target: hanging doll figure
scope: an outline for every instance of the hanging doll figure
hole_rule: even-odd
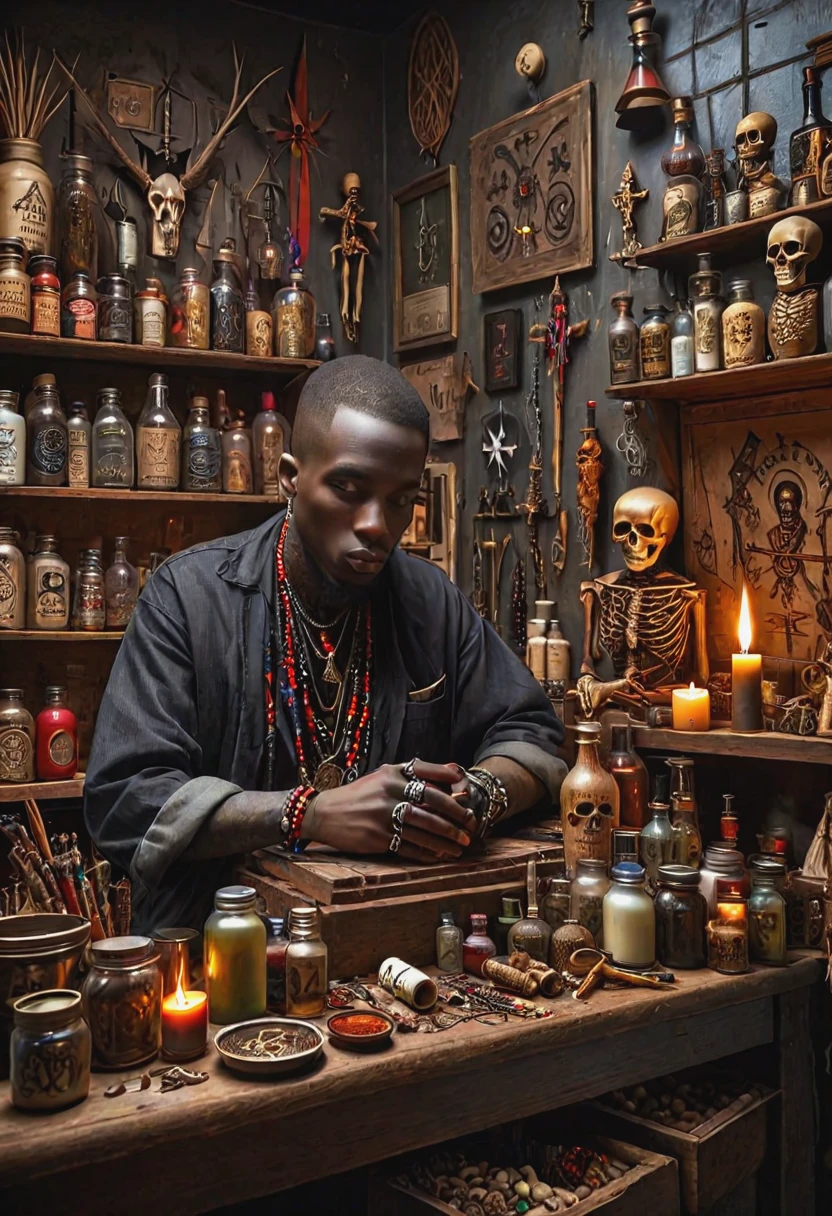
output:
[[[342,184],[345,202],[340,209],[321,207],[319,214],[321,219],[336,218],[341,220],[341,230],[340,241],[331,247],[332,268],[336,266],[337,254],[341,253],[341,317],[346,338],[353,343],[357,343],[363,295],[364,261],[370,251],[358,230],[359,226],[367,230],[378,243],[375,234],[377,222],[361,220],[364,209],[360,201],[361,182],[358,174],[351,172],[345,175]],[[357,258],[357,265],[354,291],[351,282],[351,264]]]

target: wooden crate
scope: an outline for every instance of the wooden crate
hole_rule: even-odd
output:
[[[673,1158],[642,1149],[622,1141],[595,1135],[591,1140],[600,1150],[634,1167],[618,1180],[608,1185],[569,1209],[570,1216],[583,1216],[588,1213],[603,1212],[603,1216],[679,1216],[679,1189],[676,1162]],[[386,1169],[370,1175],[368,1216],[428,1216],[431,1212],[446,1216],[458,1216],[458,1210],[423,1192],[407,1189],[394,1180],[401,1170],[392,1173]]]
[[[726,1118],[723,1111],[690,1133],[663,1126],[637,1115],[609,1107],[598,1100],[583,1104],[585,1110],[592,1111],[593,1125],[604,1134],[626,1139],[643,1148],[674,1157],[679,1163],[682,1210],[690,1216],[710,1212],[716,1204],[759,1169],[766,1151],[768,1103],[780,1092],[755,1084],[755,1088],[763,1090],[763,1096],[740,1112]]]

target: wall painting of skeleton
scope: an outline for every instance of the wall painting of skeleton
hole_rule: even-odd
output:
[[[482,292],[592,266],[593,258],[592,208],[593,201],[592,138],[592,83],[586,80],[474,136],[470,142],[471,188],[471,231],[474,292]]]

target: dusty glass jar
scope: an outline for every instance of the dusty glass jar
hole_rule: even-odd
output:
[[[68,436],[66,415],[61,407],[57,390],[53,385],[42,383],[35,390],[35,402],[26,414],[27,434],[27,485],[62,486],[67,484],[68,448]]]
[[[311,358],[315,347],[315,302],[304,281],[303,272],[300,268],[294,268],[290,273],[290,284],[280,289],[275,295],[272,309],[275,355],[283,358]]]
[[[138,595],[138,570],[127,560],[127,549],[130,539],[125,536],[116,536],[114,542],[113,562],[105,573],[105,623],[107,629],[118,630],[126,629],[135,608]]]
[[[752,960],[773,965],[787,965],[787,908],[786,901],[776,888],[774,875],[759,869],[751,872],[751,891],[748,901],[749,939],[749,953]]]
[[[106,616],[104,586],[101,549],[87,549],[80,552],[76,576],[71,618],[71,627],[82,632],[104,631]]]
[[[701,861],[701,836],[696,823],[695,809],[678,794],[672,794],[671,799],[672,855],[674,864],[689,866],[698,869]]]
[[[23,689],[0,689],[0,782],[27,783],[34,781],[34,760],[35,726],[34,720],[23,703]]]
[[[106,1069],[131,1069],[154,1058],[161,1046],[161,1001],[162,979],[159,967],[159,950],[150,938],[142,936],[123,936],[92,943],[90,950],[92,965],[83,987],[84,1014],[92,1033],[94,1059],[99,1067]]]
[[[570,916],[571,910],[571,881],[566,878],[552,878],[549,884],[549,888],[542,898],[540,904],[540,915],[549,925],[553,932],[560,928]]]
[[[62,278],[67,279],[77,272],[83,272],[95,281],[98,271],[98,247],[96,217],[98,210],[98,202],[92,178],[93,164],[90,158],[84,155],[72,152],[68,156],[58,192],[58,218],[60,266]]]
[[[243,353],[245,349],[245,319],[243,293],[238,274],[234,240],[230,238],[223,243],[213,263],[215,277],[210,288],[211,346],[213,350],[227,352]]]
[[[14,1001],[14,1025],[10,1046],[10,1073],[12,1102],[19,1109],[37,1111],[58,1111],[87,1098],[90,1083],[91,1033],[82,1016],[82,998],[80,993],[69,989],[50,989],[26,994]]]
[[[440,918],[441,922],[436,931],[436,944],[437,966],[441,971],[454,974],[460,973],[463,969],[463,959],[462,954],[463,934],[461,928],[455,925],[452,912],[440,912]]]
[[[638,381],[640,373],[639,354],[639,328],[632,315],[633,295],[623,290],[611,296],[610,303],[617,311],[617,315],[608,328],[608,335],[611,384],[624,384]]]
[[[671,335],[670,344],[672,377],[676,378],[693,374],[695,369],[694,354],[694,320],[687,301],[675,298],[675,309],[670,322]]]
[[[639,864],[623,862],[613,867],[611,872],[612,884],[603,900],[603,930],[604,948],[611,953],[614,965],[640,970],[651,967],[655,961],[655,913],[652,898],[646,893],[644,885],[645,871]]]
[[[584,858],[576,861],[576,872],[571,885],[571,919],[576,921],[591,932],[597,945],[601,945],[604,925],[603,914],[604,897],[612,884],[607,872],[607,862],[601,859]]]
[[[707,903],[699,890],[700,872],[691,866],[663,865],[658,870],[658,890],[654,902],[656,921],[656,950],[658,961],[664,966],[682,969],[696,969],[706,966],[705,934],[708,917]]]
[[[61,337],[89,340],[95,340],[97,335],[98,311],[98,296],[89,276],[82,272],[76,272],[63,287],[61,299]]]
[[[100,277],[97,283],[98,301],[98,340],[129,344],[133,342],[133,309],[132,286],[129,280],[121,275],[111,274]]]
[[[132,427],[121,407],[121,391],[115,388],[105,388],[98,391],[96,416],[92,428],[91,480],[93,487],[131,488],[135,479],[134,436]]]
[[[64,630],[68,626],[70,607],[70,567],[58,553],[56,536],[45,533],[36,537],[36,549],[28,568],[27,611],[27,627],[31,629],[50,630]]]
[[[209,1002],[209,1020],[214,1023],[228,1024],[261,1016],[266,1008],[266,929],[256,910],[256,891],[249,886],[233,885],[218,890],[215,894],[215,909],[206,920],[203,938],[204,970]]]
[[[668,310],[664,304],[656,302],[644,308],[645,319],[639,329],[639,343],[642,378],[646,380],[667,378],[671,375],[670,352],[670,327],[667,320]]]
[[[222,458],[220,434],[210,423],[209,401],[206,397],[196,396],[191,399],[191,406],[183,432],[182,453],[181,488],[189,492],[219,492],[222,488]]]
[[[137,470],[136,485],[139,490],[150,489],[175,490],[179,487],[182,433],[178,422],[169,405],[169,388],[167,375],[155,373],[150,376],[146,401],[136,425]]]
[[[23,240],[11,237],[1,237],[0,242],[0,332],[28,334],[30,330],[31,302],[30,277],[26,270],[28,256]]]
[[[328,987],[328,948],[321,938],[318,912],[316,907],[301,907],[291,909],[289,929],[290,940],[286,955],[286,1007],[288,1016],[305,1017],[318,1016],[324,1012]]]
[[[669,818],[669,804],[655,798],[648,806],[653,816],[641,832],[639,845],[640,857],[646,871],[646,884],[648,891],[655,891],[658,883],[658,873],[661,866],[672,862],[673,832]]]
[[[171,293],[168,338],[168,344],[172,346],[204,350],[209,348],[210,329],[209,320],[210,293],[208,286],[201,282],[198,269],[185,267],[181,273],[180,280]]]
[[[18,534],[11,527],[0,526],[0,629],[19,630],[25,628],[26,616],[27,583],[25,559],[18,546],[19,540]]]

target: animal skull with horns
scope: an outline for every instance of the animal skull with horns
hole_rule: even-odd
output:
[[[150,253],[154,258],[175,259],[179,248],[181,224],[185,209],[187,192],[200,185],[206,177],[212,160],[233,124],[260,88],[283,68],[278,67],[267,74],[240,100],[239,95],[241,77],[245,56],[241,60],[233,44],[235,75],[233,94],[225,118],[197,158],[180,177],[167,170],[154,178],[140,165],[133,161],[110,131],[102,115],[69,68],[56,56],[76,92],[84,101],[96,127],[145,194],[153,218]]]

